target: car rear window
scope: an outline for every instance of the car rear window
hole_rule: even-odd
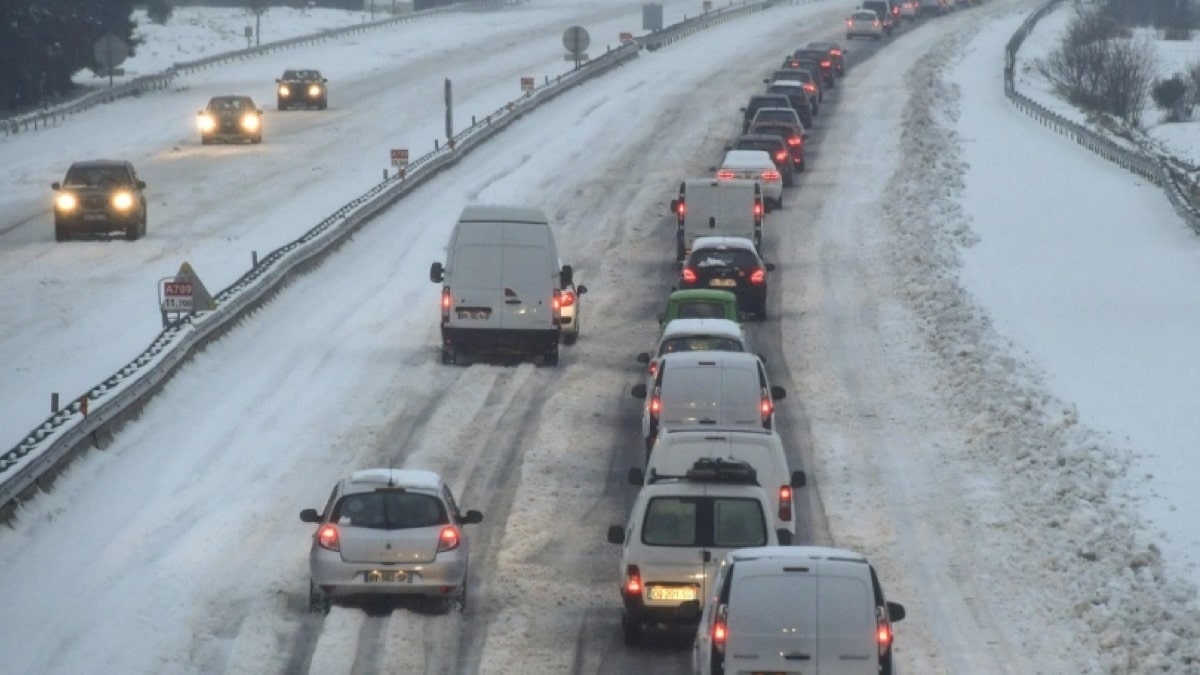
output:
[[[761,122],[778,121],[794,123],[797,115],[791,110],[775,110],[765,109],[759,111],[756,116],[756,123]]]
[[[699,249],[692,252],[687,263],[689,267],[695,267],[700,269],[731,268],[744,270],[758,267],[758,261],[755,255],[746,249]]]
[[[707,301],[688,301],[677,304],[676,318],[727,318],[726,313],[726,305],[722,303]]]
[[[736,339],[719,336],[712,336],[696,335],[694,336],[683,336],[671,338],[663,341],[659,352],[659,356],[671,353],[691,351],[721,351],[740,352],[744,351],[742,343]]]
[[[345,526],[388,530],[417,528],[448,524],[449,520],[445,508],[439,499],[429,494],[398,490],[379,490],[372,492],[350,494],[342,497],[335,506],[330,521]]]
[[[725,548],[738,548],[768,544],[766,519],[759,500],[741,497],[708,496],[663,496],[652,498],[648,503],[642,525],[642,543],[653,546],[679,546],[683,547],[710,546]]]
[[[852,18],[859,21],[872,21],[872,22],[878,18],[878,15],[873,12],[861,12],[859,13],[855,13]]]
[[[739,141],[735,146],[736,149],[749,149],[762,150],[774,153],[784,149],[781,143],[765,141]]]

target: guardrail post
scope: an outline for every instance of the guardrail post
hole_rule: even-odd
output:
[[[252,268],[258,267],[258,258],[256,250],[252,250],[251,255],[252,253]]]
[[[57,413],[59,409],[59,394],[56,392],[51,392],[51,413]]]
[[[435,138],[434,141],[434,148],[435,152],[439,147],[438,143],[438,139]]]

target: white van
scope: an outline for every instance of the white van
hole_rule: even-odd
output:
[[[703,459],[741,461],[750,465],[755,470],[759,482],[769,494],[773,508],[775,530],[783,529],[795,534],[795,489],[807,484],[804,471],[791,471],[780,436],[775,431],[740,429],[687,430],[668,429],[660,433],[651,451],[646,467],[646,476],[683,474],[698,461]]]
[[[557,365],[561,317],[560,290],[574,281],[570,265],[560,265],[554,238],[545,214],[538,209],[497,205],[472,205],[463,210],[450,238],[446,263],[434,262],[430,270],[430,281],[442,284],[441,311],[442,361],[447,364],[456,363],[459,355],[467,352],[514,353],[526,356],[540,356],[544,365]]]
[[[693,351],[667,354],[661,357],[652,389],[643,384],[636,385],[630,390],[633,397],[644,399],[642,430],[648,454],[661,430],[670,429],[743,428],[748,429],[773,429],[775,402],[787,396],[783,387],[770,385],[763,363],[757,355],[745,352]]]
[[[682,262],[691,250],[695,239],[704,236],[735,236],[752,240],[756,247],[761,247],[765,209],[761,185],[757,181],[745,180],[718,180],[714,178],[699,178],[682,181],[679,186],[678,197],[671,202],[671,211],[676,216],[677,224],[676,259]]]
[[[842,549],[802,546],[743,548],[728,553],[717,575],[713,594],[701,604],[703,611],[693,647],[693,672],[699,674],[802,671],[807,675],[892,675],[893,623],[905,618],[904,606],[886,600],[874,568],[862,554]]]

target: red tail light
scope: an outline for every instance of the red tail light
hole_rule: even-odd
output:
[[[317,543],[321,548],[332,551],[340,551],[340,541],[338,529],[335,525],[330,524],[326,524],[319,529],[317,536]]]
[[[763,205],[760,201],[755,201],[753,208],[753,213],[755,217],[761,217],[763,214]]]
[[[781,175],[778,171],[772,170],[762,171],[762,180],[769,182],[775,182],[781,180]]]
[[[789,64],[791,68],[798,68],[800,65],[799,61],[792,60]]]
[[[835,56],[839,56],[842,55],[842,51],[839,49],[837,49],[836,48],[831,50],[831,54]]]
[[[761,393],[760,406],[760,410],[764,424],[768,422],[774,410],[773,402],[768,391],[764,389]]]
[[[695,283],[698,278],[696,273],[693,269],[685,267],[682,271],[682,280],[686,283]]]
[[[882,608],[877,608],[877,629],[876,636],[878,647],[878,653],[881,658],[886,655],[892,643],[893,636],[891,627],[884,615]]]
[[[661,411],[661,399],[657,393],[650,399],[649,406],[649,410],[651,417],[657,419],[657,418]]]
[[[899,15],[901,9],[897,6],[893,6],[892,11],[893,15]]]
[[[880,26],[880,21],[877,19],[873,21],[873,26],[878,27]]]
[[[450,311],[453,303],[452,294],[449,288],[444,288],[441,297],[441,306],[442,322],[449,322]]]
[[[781,521],[788,522],[792,520],[792,492],[790,486],[784,485],[780,487],[779,494],[778,516]]]
[[[557,315],[561,309],[562,305],[561,292],[556,290],[553,297],[552,304],[552,308],[555,314]]]
[[[725,169],[717,171],[717,176],[718,180],[731,180],[735,178],[734,172],[730,170],[723,170]]]
[[[685,215],[686,211],[686,205],[684,201],[680,200],[677,205],[677,214],[681,217]]]
[[[760,268],[753,271],[750,276],[750,282],[754,284],[760,284],[765,283],[765,269]]]
[[[444,526],[440,533],[437,552],[449,551],[458,548],[461,542],[461,538],[457,528],[450,526]]]
[[[627,595],[634,596],[640,596],[642,591],[642,583],[640,577],[640,572],[637,565],[631,564],[627,566],[624,590]]]
[[[719,653],[724,654],[728,636],[727,621],[727,605],[721,605],[717,610],[717,615],[715,619],[712,631],[712,640],[713,648]]]
[[[648,365],[648,369],[651,376],[655,376],[657,369],[657,361],[651,361]]]
[[[827,60],[824,60],[820,62],[820,66],[823,68],[827,68],[831,67],[831,61]]]
[[[802,138],[798,136],[792,136],[787,138],[787,144],[790,146],[800,146],[802,143]]]
[[[847,23],[848,26],[853,26],[853,22],[854,23],[852,19],[847,19],[846,23]]]
[[[560,303],[561,307],[569,307],[574,305],[576,298],[574,292],[569,290],[560,291]]]
[[[788,160],[788,152],[784,151],[781,151],[776,154],[775,158],[777,162],[782,162]]]
[[[804,83],[805,90],[811,93],[815,93],[816,87],[815,89],[815,84],[811,83]],[[878,23],[876,20],[876,26]]]

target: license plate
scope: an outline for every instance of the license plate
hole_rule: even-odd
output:
[[[737,285],[737,281],[734,279],[711,279],[710,282],[710,286],[717,287],[734,287]]]
[[[650,586],[648,590],[648,596],[650,600],[671,601],[682,601],[697,600],[697,595],[696,588],[688,586],[677,587],[669,586]]]
[[[385,583],[410,582],[411,578],[405,570],[372,570],[364,573],[364,581],[368,583]]]
[[[105,214],[93,213],[84,214],[84,220],[89,221],[102,221],[107,219],[107,216]]]
[[[489,318],[490,314],[490,310],[457,310],[457,318],[462,319],[466,319],[485,320]]]

